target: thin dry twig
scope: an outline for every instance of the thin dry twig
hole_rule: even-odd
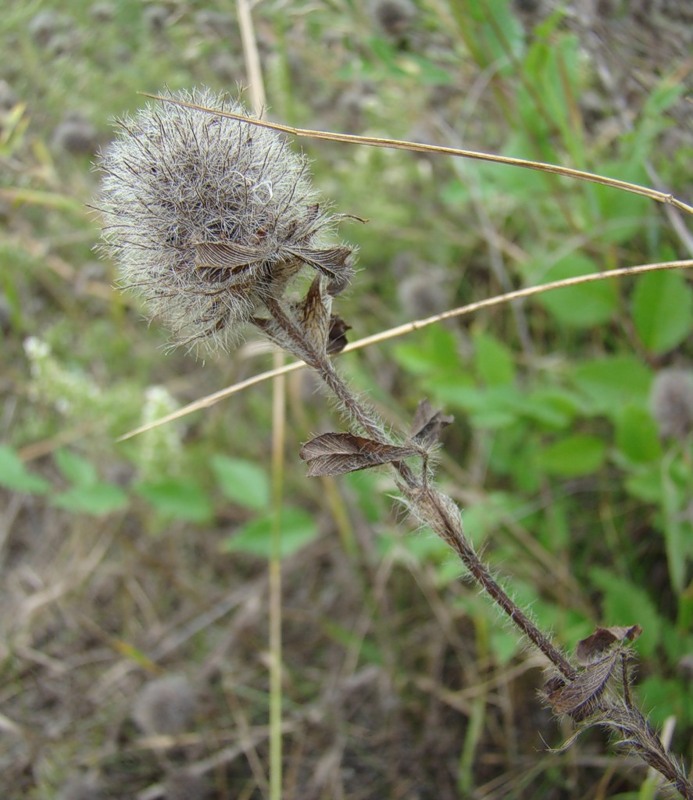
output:
[[[693,214],[693,207],[670,194],[625,181],[558,165],[450,147],[376,137],[370,137],[300,128],[251,118],[231,112],[212,109],[189,102],[160,95],[141,92],[143,96],[163,102],[181,106],[220,116],[239,120],[250,124],[275,130],[298,137],[313,138],[351,144],[452,156],[501,164],[534,170],[598,184],[646,197],[658,202],[673,206],[686,213]]]

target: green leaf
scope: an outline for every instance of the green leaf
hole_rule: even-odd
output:
[[[681,487],[676,479],[674,464],[670,464],[663,468],[661,473],[662,489],[662,525],[665,542],[669,575],[672,587],[678,596],[684,591],[686,574],[688,570],[688,564],[693,552],[693,532],[691,528],[691,522],[686,519],[686,508],[690,501],[690,486]]]
[[[662,487],[660,466],[658,462],[652,462],[645,466],[641,466],[632,474],[627,477],[625,483],[625,487],[630,495],[646,502],[658,504],[662,502]]]
[[[459,358],[456,341],[452,332],[438,325],[434,325],[417,334],[415,342],[400,344],[393,348],[394,356],[398,364],[412,374],[417,375],[429,375],[441,370],[446,372],[452,369],[459,369]]]
[[[520,58],[524,45],[524,36],[521,24],[513,13],[510,0],[469,0],[465,3],[452,3],[451,8],[467,46],[481,67],[493,66],[499,72],[513,72],[515,59]]]
[[[661,354],[670,350],[689,337],[693,329],[693,294],[682,273],[671,270],[647,273],[638,279],[632,301],[632,313],[636,329],[644,346],[653,353]]]
[[[98,482],[72,486],[67,490],[56,495],[52,501],[55,506],[77,513],[83,513],[100,516],[122,509],[128,505],[129,499],[125,491],[119,487],[112,484]]]
[[[680,98],[686,94],[686,86],[684,82],[675,79],[673,75],[669,73],[652,91],[647,98],[642,110],[642,117],[650,117],[654,119],[660,119]]]
[[[344,483],[354,495],[359,511],[367,521],[374,524],[379,522],[387,512],[384,503],[384,497],[379,488],[382,481],[381,475],[376,470],[366,470],[347,474],[339,480]]]
[[[616,444],[619,450],[625,457],[629,461],[636,464],[644,464],[660,459],[662,454],[662,450],[657,431],[657,427],[651,415],[644,408],[629,403],[616,418]]]
[[[225,496],[230,500],[242,506],[256,510],[263,510],[268,507],[270,500],[270,487],[266,471],[251,461],[231,458],[221,455],[213,455],[211,465],[221,489]]]
[[[528,436],[527,425],[514,425],[495,432],[488,456],[488,467],[491,474],[495,473],[509,477],[515,490],[532,494],[536,493],[545,477],[544,470],[538,465],[538,457],[540,450],[538,436]]]
[[[685,83],[677,79],[670,74],[651,90],[632,132],[623,137],[622,145],[633,165],[640,165],[651,155],[652,147],[656,145],[656,138],[665,130],[675,124],[672,116],[666,113],[673,104],[677,102],[686,91]]]
[[[580,401],[574,392],[558,388],[545,388],[536,390],[527,395],[524,411],[525,417],[547,428],[555,430],[567,427],[573,422],[580,408]]]
[[[209,498],[199,487],[188,480],[169,478],[162,481],[140,483],[135,488],[136,492],[153,506],[158,513],[165,517],[188,521],[201,523],[209,521],[212,517],[213,511]]]
[[[455,78],[452,74],[421,54],[413,53],[408,53],[404,68],[406,72],[415,75],[421,85],[438,86],[445,86],[454,84]]]
[[[512,352],[503,344],[491,334],[480,331],[474,331],[473,338],[475,351],[474,358],[476,371],[483,383],[489,386],[495,386],[513,383],[515,376],[515,366]]]
[[[518,521],[521,517],[523,512],[523,504],[519,497],[501,492],[495,492],[487,495],[468,508],[462,510],[462,521],[466,536],[471,541],[473,545],[481,547],[486,539],[496,533],[499,527],[508,520]]]
[[[560,440],[545,448],[539,455],[539,463],[550,474],[565,477],[574,477],[591,474],[601,467],[605,459],[606,449],[605,443],[600,439],[594,436],[577,434]]]
[[[566,145],[570,145],[575,136],[572,130],[575,126],[572,105],[581,92],[580,82],[583,72],[580,67],[581,51],[579,39],[575,34],[563,34],[544,37],[535,37],[525,60],[525,67],[529,80],[518,89],[522,99],[520,110],[524,126],[538,134],[545,134],[556,126],[561,132]]]
[[[617,296],[616,287],[613,281],[604,280],[547,292],[539,296],[538,301],[560,324],[575,328],[586,328],[607,323],[611,318],[617,308]],[[586,256],[576,253],[562,259],[549,268],[544,274],[542,280],[548,282],[581,276],[600,272],[597,264]]]
[[[89,461],[81,456],[70,450],[61,449],[55,452],[54,457],[57,467],[65,478],[72,483],[83,486],[96,483],[98,480],[98,474],[95,466]]]
[[[475,427],[489,429],[498,429],[513,424],[524,411],[524,399],[515,387],[506,385],[487,388],[464,385],[464,381],[449,378],[431,380],[428,384],[438,402],[442,403],[447,408],[461,408],[469,414],[471,424]]]
[[[614,188],[595,183],[591,188],[589,194],[590,201],[595,200],[585,211],[585,223],[586,233],[591,236],[597,236],[600,242],[618,244],[629,241],[642,232],[644,222],[651,211],[651,201],[644,197],[630,193],[619,192]],[[648,179],[641,163],[629,163],[623,160],[616,160],[611,162],[600,162],[600,174],[638,184],[647,184]]]
[[[242,552],[268,558],[272,551],[272,535],[275,522],[273,516],[263,516],[240,527],[235,534],[225,539],[220,548],[225,552]],[[301,509],[290,507],[282,510],[280,554],[283,559],[295,553],[317,538],[318,530],[316,523],[312,515]]]
[[[679,631],[693,631],[693,583],[689,585],[680,596],[676,624]],[[684,655],[687,652],[693,652],[693,635],[689,634],[687,639],[682,637],[668,638],[665,643],[671,650],[674,646],[680,648],[680,655]]]
[[[25,493],[38,494],[47,492],[50,488],[50,482],[28,471],[22,461],[13,449],[5,445],[0,445],[0,485],[13,491]]]
[[[635,400],[647,398],[652,378],[650,371],[635,357],[628,355],[599,358],[578,364],[573,371],[572,378],[575,387],[584,397],[587,402],[583,407],[583,413],[602,414],[617,418],[623,406]]]
[[[610,626],[639,624],[643,629],[643,634],[635,646],[646,656],[653,655],[659,642],[661,625],[657,611],[649,595],[645,590],[626,579],[599,567],[593,567],[590,572],[591,581],[603,592],[601,624]]]
[[[663,678],[654,674],[638,682],[637,691],[643,707],[648,709],[648,716],[652,722],[660,728],[671,717],[675,718],[680,726],[690,726],[693,721],[693,695],[690,691],[690,684],[685,680],[673,678]]]
[[[399,52],[391,43],[384,39],[379,37],[373,37],[368,40],[372,53],[382,64],[386,69],[386,75],[398,78],[406,75],[405,71],[399,63]]]

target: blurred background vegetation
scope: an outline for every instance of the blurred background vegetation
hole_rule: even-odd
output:
[[[114,440],[131,428],[271,366],[271,352],[251,337],[237,352],[203,361],[165,349],[166,331],[144,324],[136,301],[116,292],[113,266],[96,258],[93,155],[112,135],[112,119],[145,103],[136,92],[204,85],[236,93],[248,81],[233,2],[104,0],[64,2],[7,3],[0,18],[0,394],[0,592],[0,781],[6,798],[262,798],[267,790],[267,559],[271,527],[271,386],[267,382],[192,416],[119,444]],[[537,620],[568,648],[599,624],[641,624],[637,696],[656,724],[667,724],[672,748],[693,764],[693,389],[691,385],[693,303],[690,277],[682,270],[596,283],[439,325],[338,359],[341,367],[395,427],[405,426],[422,396],[457,418],[445,435],[438,480],[463,507],[466,530]],[[550,754],[572,731],[553,722],[538,700],[542,664],[465,581],[445,547],[424,531],[414,532],[392,502],[393,480],[385,470],[320,481],[306,479],[296,453],[302,441],[339,423],[310,376],[300,372],[289,379],[283,516],[285,765],[284,798],[509,798],[654,797],[659,789],[636,762],[610,750],[603,734],[589,731],[565,754]],[[554,162],[648,185],[693,200],[693,106],[690,101],[693,10],[688,0],[553,2],[538,0],[261,0],[252,10],[271,119],[303,127],[408,139]],[[318,185],[338,210],[370,220],[343,224],[342,236],[360,247],[360,273],[338,308],[355,338],[462,304],[548,280],[693,255],[689,219],[640,197],[509,167],[304,140]]]

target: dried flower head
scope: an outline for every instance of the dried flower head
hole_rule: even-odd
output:
[[[650,395],[650,406],[652,414],[657,423],[661,436],[677,438],[683,437],[693,431],[693,373],[686,370],[675,368],[661,370],[655,378]]]
[[[291,151],[282,135],[273,130],[169,102],[160,102],[120,121],[120,133],[102,154],[98,165],[104,174],[98,203],[105,218],[103,250],[119,263],[122,287],[141,292],[153,317],[160,317],[172,330],[175,344],[227,346],[269,297],[277,299],[304,264],[325,275],[328,293],[335,294],[346,286],[352,273],[353,248],[330,244],[338,217],[321,208],[310,180],[306,158]],[[170,94],[170,99],[249,116],[241,105],[206,89]]]

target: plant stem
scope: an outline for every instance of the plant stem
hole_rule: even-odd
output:
[[[518,606],[495,580],[486,566],[478,557],[463,532],[457,508],[453,502],[418,478],[407,464],[398,461],[392,465],[400,477],[400,484],[416,516],[427,524],[453,548],[476,581],[510,620],[551,662],[566,679],[571,680],[578,674],[568,660]],[[273,318],[291,342],[298,346],[307,355],[309,362],[335,396],[348,417],[360,430],[379,442],[390,443],[384,424],[371,409],[366,408],[338,373],[329,357],[315,347],[275,300],[268,300],[267,305]]]
[[[269,713],[270,741],[270,800],[280,800],[282,792],[282,671],[283,666],[282,645],[282,564],[281,560],[285,427],[285,379],[281,378],[274,385],[273,408],[272,469],[272,509],[271,550],[268,562],[269,594],[269,641],[270,655],[269,674],[270,690]],[[283,363],[284,354],[278,352],[275,365]]]
[[[488,568],[479,558],[464,534],[457,508],[451,500],[422,482],[405,463],[399,462],[392,465],[401,478],[402,488],[416,515],[433,529],[457,554],[468,570],[475,582],[480,585],[493,601],[568,680],[574,679],[577,673],[568,660],[516,604],[492,576]],[[365,416],[360,403],[341,378],[330,361],[326,358],[318,371],[323,379],[339,398],[352,420],[358,424]],[[387,441],[382,426],[374,429],[365,429],[370,435],[379,434],[378,439]],[[370,420],[370,414],[365,417]]]
[[[463,532],[458,509],[445,495],[427,486],[412,492],[406,492],[408,499],[416,504],[416,511],[426,510],[422,518],[452,547],[466,567],[474,580],[509,618],[512,624],[517,628],[544,654],[566,679],[572,680],[577,676],[577,672],[564,655],[518,606],[493,577],[488,568],[479,558]]]
[[[411,511],[418,519],[431,527],[457,554],[475,581],[510,620],[545,656],[570,684],[581,675],[568,659],[516,604],[494,578],[489,569],[478,557],[464,533],[458,508],[449,497],[429,485],[425,470],[420,478],[405,462],[394,462],[392,466],[399,476],[398,484],[409,503]],[[338,400],[345,416],[364,434],[381,443],[392,443],[384,424],[375,411],[361,402],[337,371],[324,349],[317,345],[275,299],[266,299],[266,305],[281,335],[281,339],[295,356],[299,352],[308,365],[314,369]],[[627,742],[645,762],[662,774],[687,800],[693,800],[693,786],[683,769],[667,751],[645,717],[630,702],[626,674],[624,674],[624,700],[605,702],[596,723],[619,731],[623,742]]]

